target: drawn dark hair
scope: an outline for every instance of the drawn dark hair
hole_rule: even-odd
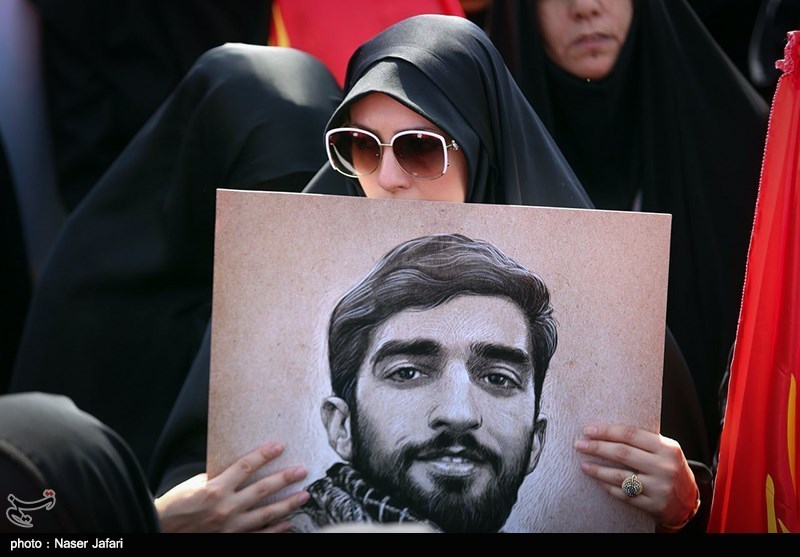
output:
[[[392,316],[406,309],[426,310],[442,305],[456,296],[468,294],[505,297],[520,307],[527,319],[534,365],[535,416],[539,413],[540,397],[546,372],[557,345],[557,333],[548,290],[542,279],[507,256],[490,243],[457,234],[437,234],[409,240],[397,246],[380,259],[367,276],[340,299],[331,316],[328,333],[328,352],[333,393],[347,402],[351,410],[355,410],[355,395],[359,368],[377,327]]]

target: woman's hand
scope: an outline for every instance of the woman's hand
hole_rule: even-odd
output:
[[[582,470],[588,475],[599,480],[610,495],[652,515],[664,530],[673,530],[677,526],[683,526],[696,513],[698,490],[694,476],[678,443],[661,435],[630,426],[618,424],[598,424],[585,427],[582,438],[576,441],[575,448],[581,453],[598,457],[613,465],[605,465],[587,460],[581,463]],[[623,480],[635,472],[644,488],[640,495],[631,497],[625,494],[621,487]]]
[[[284,488],[304,479],[307,473],[304,467],[293,467],[276,472],[242,488],[243,483],[265,464],[273,460],[283,452],[283,446],[278,443],[271,443],[255,450],[242,457],[210,481],[205,474],[200,474],[176,486],[155,501],[163,532],[283,532],[292,525],[284,518],[308,500],[308,492],[302,491],[267,505],[257,506],[260,502]]]

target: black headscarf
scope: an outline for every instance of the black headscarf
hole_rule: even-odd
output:
[[[588,82],[564,72],[547,58],[538,28],[535,2],[500,0],[493,3],[490,31],[528,99],[546,125],[596,206],[602,209],[631,210],[640,190],[642,211],[671,213],[672,225],[667,321],[688,362],[700,395],[712,444],[718,436],[717,393],[729,349],[734,339],[740,305],[746,256],[753,218],[769,108],[713,40],[685,0],[633,0],[634,12],[629,33],[613,71],[605,79]]]
[[[210,318],[216,188],[299,191],[326,159],[320,139],[324,126],[340,99],[339,85],[324,65],[309,55],[293,49],[233,44],[212,49],[201,57],[175,91],[150,120],[68,220],[46,264],[35,291],[12,378],[11,391],[36,390],[67,394],[80,407],[120,432],[146,467],[154,444],[197,351]]]
[[[0,532],[19,534],[46,533],[132,533],[155,532],[159,530],[158,516],[138,462],[128,446],[117,434],[93,417],[79,409],[67,397],[40,393],[22,393],[0,396],[0,481],[4,516],[0,516]],[[27,522],[31,527],[19,526]]]
[[[423,15],[409,18],[392,26],[357,49],[348,65],[344,100],[329,122],[328,130],[348,121],[350,105],[359,98],[374,92],[385,93],[422,115],[454,138],[464,151],[469,165],[468,202],[589,208],[591,203],[545,128],[522,94],[497,51],[483,31],[470,21],[456,16]],[[304,191],[315,193],[362,194],[357,180],[340,177],[327,166]]]

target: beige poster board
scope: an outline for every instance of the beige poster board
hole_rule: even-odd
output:
[[[525,479],[503,532],[653,532],[651,517],[607,495],[597,483],[580,472],[581,455],[572,447],[584,426],[591,423],[626,423],[659,431],[670,226],[670,215],[623,212],[385,200],[302,194],[219,190],[217,204],[210,385],[208,471],[213,476],[256,445],[279,439],[288,448],[270,469],[303,463],[309,470],[306,485],[321,477],[339,457],[331,447],[320,417],[320,404],[331,392],[326,339],[329,317],[338,300],[370,271],[377,260],[404,240],[432,234],[455,233],[487,241],[543,279],[549,289],[558,331],[558,345],[548,370],[541,403],[548,420],[547,439],[537,466]]]

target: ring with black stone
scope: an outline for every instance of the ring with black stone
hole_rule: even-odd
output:
[[[634,473],[624,479],[621,485],[623,492],[629,497],[635,497],[639,495],[643,492],[643,485],[641,481],[635,473]]]

